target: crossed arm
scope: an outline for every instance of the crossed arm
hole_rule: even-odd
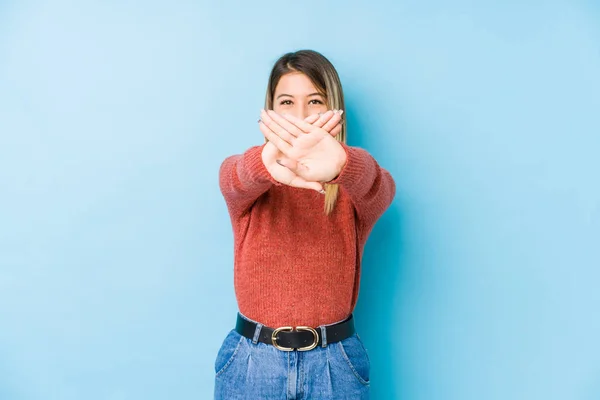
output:
[[[268,141],[265,145],[251,148],[244,154],[230,157],[223,163],[220,173],[221,190],[230,208],[242,213],[263,193],[267,191],[271,185],[286,185],[315,190],[322,192],[324,183],[339,184],[349,195],[357,211],[358,216],[367,222],[373,222],[382,214],[392,201],[395,195],[395,183],[388,171],[380,167],[374,158],[365,150],[338,142],[335,137],[341,118],[341,112],[330,111],[320,116],[312,116],[304,120],[288,115],[280,115],[271,110],[262,110],[259,122],[260,130]]]

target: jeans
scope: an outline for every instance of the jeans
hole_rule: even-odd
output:
[[[273,346],[244,337],[232,329],[225,338],[218,352],[215,362],[215,377],[214,400],[250,399],[254,400],[311,399],[319,400],[338,399],[350,400],[369,399],[369,380],[370,364],[369,357],[361,339],[357,333],[341,341],[328,344],[324,347],[320,346],[308,351],[280,351]]]

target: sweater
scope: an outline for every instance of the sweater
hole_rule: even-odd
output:
[[[338,195],[333,211],[327,216],[324,211],[324,195],[316,191],[288,186],[275,181],[265,167],[261,155],[264,145],[252,147],[243,153],[227,157],[219,168],[219,185],[231,219],[234,247],[234,288],[239,310],[244,316],[273,328],[285,326],[318,326],[342,321],[352,313],[358,300],[363,249],[374,224],[390,205],[395,195],[395,182],[388,171],[380,167],[374,158],[364,149],[341,144],[346,152],[347,160],[339,175],[330,183],[339,185]]]

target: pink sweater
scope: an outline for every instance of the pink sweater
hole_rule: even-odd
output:
[[[395,195],[395,183],[388,171],[380,167],[374,158],[363,149],[342,144],[347,154],[347,162],[338,177],[332,182],[341,185],[333,212],[327,216],[324,212],[324,195],[312,190],[295,188],[275,182],[265,167],[260,156],[264,145],[250,148],[245,153],[228,157],[222,163],[219,173],[220,188],[226,202],[232,223],[234,240],[234,286],[239,309],[242,314],[269,327],[309,325],[314,327],[343,320],[353,311],[358,298],[362,253],[369,234],[378,219],[390,205]]]

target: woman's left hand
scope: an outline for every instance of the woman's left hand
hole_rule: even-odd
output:
[[[269,129],[264,130],[263,134],[272,143],[286,156],[277,162],[286,167],[305,180],[315,182],[327,182],[336,178],[346,162],[346,153],[340,143],[327,131],[291,115],[280,115],[271,110],[267,111],[261,110],[261,120]]]

